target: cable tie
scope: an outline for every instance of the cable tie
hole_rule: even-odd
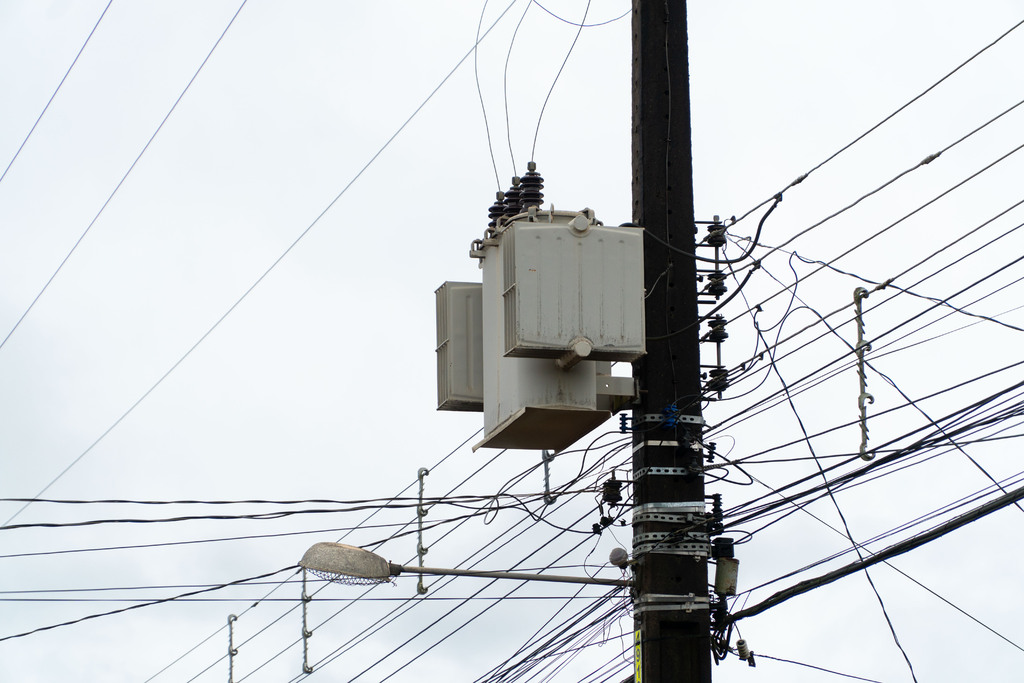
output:
[[[872,291],[879,291],[883,290],[895,280],[895,277],[892,277],[877,285]]]

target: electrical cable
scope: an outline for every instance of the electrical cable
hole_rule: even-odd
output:
[[[493,149],[486,108],[480,82],[478,64],[478,47],[481,39],[480,33],[489,0],[484,0],[476,32],[476,37],[474,45],[473,54],[474,78],[481,108],[487,141],[488,150],[490,155],[494,172],[497,190],[501,192],[501,184],[495,156]]]
[[[796,408],[788,387],[779,370],[771,351],[769,351],[771,366],[782,386],[793,414],[804,437],[804,441],[823,480],[827,492],[840,519],[847,538],[861,561],[864,559],[859,545],[853,536],[848,523],[829,482],[824,469],[818,459],[813,447],[807,430]],[[865,567],[865,576],[877,600],[894,642],[901,653],[908,667],[913,681],[917,683],[916,675],[911,661],[897,634],[882,597],[869,573]],[[767,342],[762,340],[766,346]]]
[[[457,63],[399,127],[371,157],[316,217],[272,263],[183,355],[107,429],[91,444],[37,493],[35,497],[41,496],[89,453],[112,431],[125,419],[176,369],[185,361],[200,344],[216,330],[219,326],[277,266],[320,221],[399,135],[461,66],[474,52],[476,48],[498,24],[517,0],[512,0],[497,18],[482,35],[479,40]],[[29,504],[26,504],[7,520],[4,525],[10,524]],[[240,10],[247,0],[243,0]]]
[[[958,182],[910,212],[876,232],[834,258],[830,259],[829,264],[834,263],[879,237],[951,193],[970,182],[1024,148],[1024,142],[1002,156]],[[783,247],[834,217],[854,206],[900,177],[926,163],[927,159],[916,167],[909,169],[880,187],[864,195],[845,208],[806,228],[783,242],[779,247]],[[786,288],[775,293],[762,301],[761,304],[767,303],[789,288]],[[819,267],[806,275],[801,279],[805,280],[821,271],[825,267]],[[883,286],[896,278],[890,278]],[[761,259],[770,255],[771,251]]]
[[[823,586],[880,562],[910,551],[928,543],[1017,501],[1024,498],[1024,486],[984,504],[973,510],[945,523],[938,525],[930,530],[899,542],[865,559],[850,564],[818,577],[800,582],[791,587],[778,592],[756,605],[739,611],[729,616],[729,621],[735,621],[759,614],[793,597]]]
[[[886,560],[884,564],[903,576],[987,630],[1019,650],[1024,651],[1022,647],[964,610],[941,595]],[[755,591],[782,579],[804,572],[818,565],[831,560],[852,551],[852,549],[847,549],[841,553],[837,553],[826,559],[813,563],[795,571],[790,572],[775,579],[745,591],[748,597]],[[807,510],[805,506],[793,501],[794,511],[802,511],[835,533],[845,538],[843,532],[829,524],[816,515]],[[763,482],[758,481],[758,483],[781,496],[777,491]],[[869,540],[864,543],[873,543],[889,534]],[[870,552],[864,545],[860,544],[865,551]]]
[[[154,132],[117,184],[94,217],[52,274],[4,338],[0,343],[1,350],[29,314],[85,238],[119,190],[175,110],[203,69],[233,24],[248,0],[243,0],[215,42],[200,65],[184,88]]]
[[[402,604],[373,624],[366,627],[362,633],[355,636],[345,643],[340,646],[335,652],[340,656],[345,651],[355,646],[351,643],[359,644],[361,636],[370,631],[383,621],[387,619],[389,624],[395,619],[391,618],[402,608]],[[483,465],[475,472],[467,477],[460,483],[453,487],[452,491],[463,485],[482,471],[505,451],[501,451],[489,461]],[[296,640],[248,674],[246,677],[250,676],[274,659],[282,654],[302,640]],[[505,534],[509,533],[517,526],[526,520],[522,519],[497,538],[493,540],[486,546],[477,551],[474,555],[480,554],[485,551],[487,547],[498,542]],[[353,603],[350,603],[323,622],[317,628],[338,616],[342,612]],[[405,601],[410,609],[420,602],[414,598],[410,598]],[[435,544],[443,539],[455,531],[456,527],[451,529],[438,539]],[[383,541],[371,545],[377,548]],[[446,585],[453,579],[449,579],[441,585]],[[372,588],[372,587],[363,593],[365,596]],[[457,526],[461,526],[462,522],[461,523]]]
[[[522,15],[517,23],[510,40],[503,71],[503,100],[506,128],[506,137],[513,170],[516,169],[515,156],[512,143],[508,91],[508,80],[509,66],[515,41],[519,31],[533,2],[527,2],[527,3]]]
[[[166,671],[192,652],[226,628],[222,626],[197,644],[158,671],[143,682],[148,683]],[[480,433],[483,429],[478,429],[433,464],[430,469],[435,470],[447,461]],[[415,485],[416,479],[396,494],[395,498],[400,497]],[[263,596],[267,598],[286,584],[287,580],[280,583]],[[364,518],[359,526],[363,525],[378,514],[379,508]],[[189,681],[194,680],[221,661],[222,657],[195,676]],[[237,616],[243,616],[258,605],[262,601],[256,601],[245,610]],[[275,623],[291,612],[289,610],[270,623]],[[246,643],[264,632],[269,625],[246,641]],[[344,540],[348,534],[342,536],[340,540]]]
[[[758,652],[756,655],[759,659],[764,659],[792,664],[843,677],[855,680],[864,681],[871,683],[883,683],[874,679],[865,678],[858,676],[844,673],[814,665],[781,658],[775,657]]]
[[[200,594],[222,589],[230,586],[242,584],[254,580],[264,578],[294,569],[297,565],[294,565],[263,574],[218,585],[211,588],[206,588],[181,594],[176,596],[160,599],[116,610],[90,615],[73,620],[37,628],[26,632],[0,637],[0,642],[28,636],[33,634],[76,624],[89,620],[117,614],[154,605],[161,604]]]
[[[28,141],[59,92],[93,36],[114,0],[109,0],[71,63],[45,105],[11,159],[0,176],[0,184],[2,182],[19,156]],[[6,341],[0,344],[0,349]]]
[[[601,22],[589,24],[573,22],[558,15],[542,5],[536,0],[531,0],[530,4],[534,4],[548,14],[556,19],[572,26],[583,28],[591,28],[598,27],[610,24],[620,20],[632,13],[632,8],[618,16],[608,20]]]
[[[394,623],[394,619],[390,617],[398,610],[393,610],[391,614],[387,615],[377,622],[364,629],[363,633],[358,634],[352,638],[346,643],[341,646],[328,656],[320,660],[316,665],[316,670],[321,670],[323,666],[332,662],[350,649],[351,649],[351,643],[355,642],[357,645],[360,641],[360,637],[369,630],[373,628],[384,619],[388,619],[388,623]],[[514,526],[493,540],[484,548],[470,556],[471,558],[479,554],[489,546],[495,544],[497,540],[498,540],[515,528]],[[497,580],[490,580],[484,587],[472,594],[474,596],[479,595],[483,590],[496,581]],[[441,581],[442,586],[450,584],[454,579],[454,577]],[[420,602],[415,600],[415,598],[410,598],[410,601],[413,607]],[[401,646],[391,652],[388,656],[394,654]],[[522,531],[518,534],[521,535]],[[535,553],[531,553],[531,556]]]
[[[538,119],[533,142],[531,149],[531,159],[535,159],[535,152],[541,124],[546,107],[560,76],[570,57],[581,33],[585,25],[587,15],[588,15],[592,0],[587,1],[582,21],[578,27],[576,34],[556,75],[542,105]]]
[[[866,365],[874,372],[880,376],[898,392],[908,404],[914,407],[923,416],[940,432],[945,436],[945,431],[912,399],[887,375],[876,368],[867,360]],[[995,478],[975,459],[968,454],[958,443],[950,439],[950,443],[979,470],[992,482],[997,484],[1003,493],[1008,492],[998,485]],[[853,345],[848,342],[818,314],[818,312],[797,297],[796,290],[794,287],[793,292],[793,298],[798,299],[804,308],[812,312],[819,317],[833,335],[848,347],[851,351],[855,351]],[[1014,505],[1023,513],[1024,508],[1018,503]]]
[[[852,147],[945,81],[962,69],[1015,30],[1024,24],[1024,19],[1000,35],[994,40],[986,45],[941,78],[850,142],[789,184],[781,192],[785,191],[804,181],[810,175]],[[747,217],[752,213],[772,200],[770,197],[746,212],[738,219],[733,221],[733,225]]]
[[[302,639],[298,639],[293,642],[265,661],[240,680],[239,683],[254,674],[274,660],[302,641]],[[451,489],[451,492],[469,481],[497,459],[497,458],[506,451],[499,451],[498,455],[493,456],[490,460],[482,465],[474,472],[465,478],[461,482]],[[242,643],[244,645],[263,633],[271,626],[288,614],[299,608],[298,604],[278,617],[272,622]],[[354,602],[350,602],[336,612],[321,624],[321,626],[331,620],[338,616],[354,604]],[[191,679],[190,681],[194,680],[225,658],[222,656],[217,660]],[[388,540],[399,535],[397,532],[387,539],[368,545],[375,549]],[[463,520],[458,524],[443,535],[437,540],[441,540],[451,533],[468,520]],[[371,586],[364,591],[360,597],[365,596],[371,592],[375,586]],[[313,593],[312,597],[328,586],[325,585]],[[473,436],[465,440],[458,448],[464,446]],[[403,526],[412,526],[413,522],[409,521]],[[401,609],[401,605],[393,610],[391,614]],[[411,483],[405,490],[407,490],[415,484]],[[447,460],[451,453],[441,461]],[[344,536],[338,540],[344,540]],[[474,435],[478,434],[480,429]]]
[[[485,553],[490,546],[499,543],[504,536],[512,531],[524,521],[525,519],[514,525],[496,538],[491,540],[488,544],[474,553],[470,558]],[[351,639],[350,639],[348,643],[344,644],[340,647],[331,655],[329,655],[330,660],[332,661],[354,646],[352,643],[358,644],[360,641],[361,634],[358,634]],[[395,611],[393,609],[391,615],[385,615],[382,619],[388,619],[388,623],[393,623],[394,619],[392,617]],[[571,499],[563,499],[557,506],[560,508],[567,504]],[[377,624],[373,624],[368,626],[364,633],[369,630],[373,629]],[[450,584],[451,579],[450,579],[439,584],[442,586]],[[410,599],[413,603],[413,607],[421,601],[413,601],[416,599]],[[517,537],[522,535],[526,530],[520,531]],[[576,547],[586,542],[585,538]],[[531,556],[538,551],[535,551],[529,554]],[[564,532],[560,531],[556,538]],[[503,544],[507,545],[508,541]],[[521,560],[517,565],[522,563]],[[533,524],[537,524],[535,520]],[[321,661],[328,661],[326,659]],[[320,667],[320,664],[316,665]],[[379,619],[378,623],[380,623]]]
[[[742,256],[732,259],[703,257],[679,248],[648,231],[644,230],[644,236],[654,240],[665,247],[674,252],[694,259],[698,261],[723,265],[740,263],[750,257],[754,249],[760,245],[759,240],[765,221],[782,200],[782,194],[777,194],[775,200],[760,220],[754,238],[750,240],[750,246]],[[755,261],[752,267],[756,269],[759,261]]]

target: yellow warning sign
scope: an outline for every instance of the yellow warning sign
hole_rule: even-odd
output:
[[[641,631],[637,629],[634,635],[634,683],[641,683],[642,658],[641,651]]]

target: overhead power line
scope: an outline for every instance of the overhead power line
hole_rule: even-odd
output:
[[[729,621],[733,622],[759,614],[791,598],[821,587],[878,563],[892,558],[924,545],[1020,500],[1024,497],[1024,487],[1020,487],[989,502],[984,504],[973,510],[923,533],[895,544],[868,557],[814,578],[803,581],[791,587],[778,592],[762,602],[729,615]]]
[[[0,176],[0,182],[2,182],[10,170],[51,105],[92,38],[114,0],[109,0],[68,68],[30,129]]]
[[[786,186],[777,195],[801,183],[810,175],[852,147],[947,80],[1010,34],[1024,24],[1024,19],[1000,35],[994,40],[973,54],[963,62],[877,123]],[[744,219],[757,210],[771,201],[775,194],[744,213],[734,224]]]
[[[259,285],[318,223],[389,146],[473,53],[478,45],[501,20],[517,0],[512,0],[499,16],[448,73],[399,127],[371,157],[316,217],[270,265],[185,353],[111,425],[105,431],[37,493],[36,497],[41,496],[87,455],[110,433],[125,419],[182,364]],[[8,524],[21,514],[31,503],[26,503],[3,523]],[[247,0],[244,0],[235,16],[239,13]]]
[[[73,620],[37,628],[26,632],[0,637],[0,642],[28,636],[41,632],[55,629],[80,623],[86,621],[155,605],[169,602],[192,596],[210,592],[260,579],[269,577],[295,568],[299,565],[292,565],[275,571],[206,588],[199,590],[187,592],[176,596],[154,600],[152,601],[102,613],[94,614]]]
[[[52,283],[82,242],[118,192],[164,126],[210,59],[238,16],[248,0],[243,0],[218,38],[158,126],[95,215],[53,273],[25,310],[5,337],[0,343],[0,350],[4,346],[19,327]]]

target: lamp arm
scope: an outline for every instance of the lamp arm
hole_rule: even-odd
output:
[[[630,587],[634,583],[629,579],[612,579],[542,574],[519,573],[514,572],[481,571],[411,566],[405,566],[388,562],[389,569],[391,576],[397,576],[404,572],[417,574],[467,576],[484,578],[511,579],[529,581],[536,581]]]

